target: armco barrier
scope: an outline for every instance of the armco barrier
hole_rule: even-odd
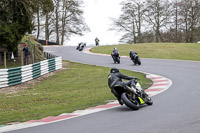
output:
[[[0,88],[16,85],[22,83],[36,78],[48,73],[62,68],[62,57],[53,57],[55,58],[48,59],[43,61],[28,65],[20,67],[11,68],[7,69],[0,69]]]

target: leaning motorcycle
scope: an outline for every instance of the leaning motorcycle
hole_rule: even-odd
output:
[[[136,64],[141,65],[141,61],[137,53],[135,53],[135,55],[130,59],[133,61],[134,65],[138,65]]]
[[[112,55],[111,53],[111,55],[113,59],[114,63],[116,63],[120,64],[120,58],[119,54],[116,54]]]
[[[82,51],[86,45],[87,44],[81,44],[77,46],[76,49],[77,50]]]
[[[134,110],[138,110],[139,109],[141,105],[152,105],[153,103],[152,98],[148,96],[149,95],[145,93],[141,87],[137,79],[134,80],[136,81],[134,81],[136,85],[135,86],[135,91],[132,91],[130,87],[126,86],[118,85],[116,85],[112,91],[112,93],[116,96],[121,97],[122,102],[128,107]]]

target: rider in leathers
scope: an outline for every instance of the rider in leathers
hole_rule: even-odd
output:
[[[118,85],[127,86],[131,87],[133,89],[135,85],[134,79],[138,79],[135,77],[127,76],[119,72],[120,71],[116,68],[113,68],[110,70],[110,74],[108,76],[108,85],[111,89],[111,91],[116,97],[121,105],[123,105],[123,102],[121,101],[121,97],[115,92],[114,87]],[[122,78],[123,79],[130,80],[126,82],[122,82]],[[127,87],[126,89],[128,89]]]
[[[135,59],[135,57],[137,53],[135,52],[131,49],[129,55],[131,59]]]

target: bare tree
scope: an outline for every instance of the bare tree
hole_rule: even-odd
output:
[[[198,30],[200,25],[200,19],[199,21],[200,15],[200,1],[198,0],[175,0],[177,1],[172,1],[173,6],[171,10],[172,14],[171,14],[172,16],[170,20],[172,21],[169,26],[171,28],[169,29],[168,29],[164,32],[162,32],[162,38],[165,40],[163,41],[178,42],[194,42],[200,40],[198,39],[200,35],[200,34]]]
[[[55,6],[55,25],[54,23],[55,27],[56,39],[56,43],[59,44],[60,44],[60,31],[59,33],[60,29],[60,24],[59,26],[60,18],[60,0],[54,0]]]
[[[111,19],[113,22],[114,26],[112,26],[111,30],[115,30],[124,32],[124,34],[121,39],[120,41],[122,42],[133,43],[142,42],[142,39],[141,28],[143,20],[144,12],[144,4],[141,2],[136,1],[138,0],[126,0],[121,3],[122,7],[122,9],[121,9],[123,13],[121,14],[119,18],[115,19],[116,18],[111,18]]]
[[[181,25],[185,33],[185,42],[194,42],[195,35],[195,31],[196,32],[198,31],[196,30],[199,26],[200,19],[199,21],[200,15],[200,1],[198,0],[181,0],[179,4],[181,9],[180,14],[181,17],[180,20],[182,23],[182,25]]]
[[[146,5],[147,9],[146,14],[145,12],[147,18],[146,21],[151,25],[152,25],[153,30],[155,33],[156,38],[156,42],[164,41],[163,40],[161,34],[161,29],[165,27],[168,23],[170,19],[170,14],[171,12],[170,7],[171,5],[169,1],[167,0],[147,0]]]
[[[49,40],[57,43],[63,45],[64,41],[70,37],[73,34],[83,35],[84,32],[90,30],[86,23],[85,22],[83,16],[82,18],[83,12],[82,8],[83,2],[82,0],[40,0],[43,2],[41,12],[39,6],[38,9],[38,14],[37,12],[36,17],[37,29],[37,36],[41,38],[45,38],[45,40]],[[44,33],[45,34],[40,34],[40,31]],[[52,1],[52,3],[48,3],[48,1]],[[44,37],[41,35],[45,35]]]
[[[34,26],[37,26],[37,40],[39,38],[40,32],[40,8],[39,7],[36,9],[37,11],[36,15],[37,13],[37,25]]]
[[[53,7],[52,3],[48,3],[48,1],[45,1],[44,7],[43,8],[43,12],[45,15],[45,39],[48,40],[49,40],[49,37],[50,35],[53,31],[50,26],[53,22],[54,20],[52,14],[54,13],[52,13],[54,9],[54,5]]]
[[[84,30],[85,31],[89,31],[89,28],[85,22],[83,16],[82,18],[83,10],[81,10],[81,5],[82,7],[83,1],[81,0],[78,1],[74,0],[62,0],[62,11],[61,24],[62,22],[61,29],[61,45],[63,45],[65,39],[69,39],[69,37],[73,34],[83,35]]]
[[[37,39],[39,38],[40,34],[40,28],[42,25],[40,21],[41,17],[44,15],[45,15],[53,10],[53,1],[51,0],[32,0],[33,4],[37,6],[35,6],[36,14],[36,19],[35,23],[36,21],[35,27],[37,27]]]
[[[173,12],[175,27],[175,42],[178,42],[178,30],[179,24],[178,26],[178,21],[179,17],[178,19],[179,10],[178,1],[176,0],[173,4],[173,10],[171,10],[175,12]]]
[[[167,29],[166,30],[162,32],[162,37],[164,42],[181,42],[182,40],[182,33],[180,27],[181,24],[180,19],[180,10],[181,12],[179,1],[181,0],[174,0],[176,1],[172,1],[171,12],[170,16],[171,14],[171,16],[169,20],[170,24],[169,22],[167,26],[169,28]]]

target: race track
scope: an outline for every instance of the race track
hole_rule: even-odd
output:
[[[49,52],[56,55],[63,57],[63,60],[68,60],[82,63],[86,64],[90,64],[99,66],[114,67],[135,71],[140,71],[160,75],[171,79],[173,83],[171,87],[166,91],[158,95],[152,97],[154,104],[151,106],[141,108],[137,111],[133,111],[124,106],[122,106],[103,111],[66,120],[44,125],[36,126],[19,130],[12,131],[10,132],[17,133],[200,133],[200,86],[199,88],[200,80],[200,61],[186,61],[172,60],[150,59],[142,59],[142,66],[134,66],[130,59],[125,57],[121,58],[121,64],[114,64],[110,56],[105,56],[88,54],[81,52],[75,50],[75,47],[61,47],[45,47],[45,51]]]

